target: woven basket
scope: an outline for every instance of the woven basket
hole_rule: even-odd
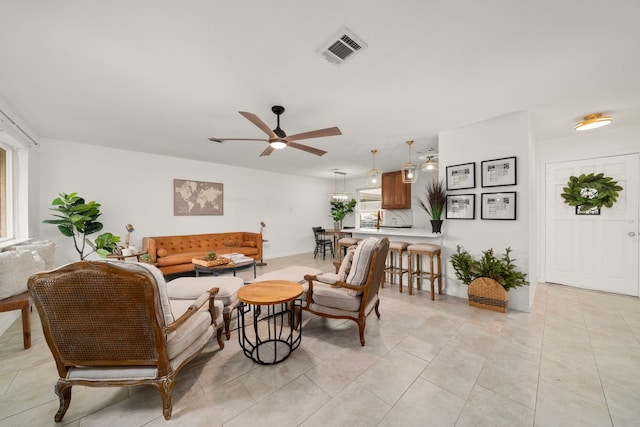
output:
[[[211,260],[207,259],[203,257],[204,258],[193,258],[191,263],[205,267],[211,267],[228,264],[230,262],[229,259],[225,258],[219,258]]]
[[[468,291],[469,305],[499,312],[506,312],[509,295],[507,291],[495,280],[490,278],[481,277],[473,280],[468,287]]]

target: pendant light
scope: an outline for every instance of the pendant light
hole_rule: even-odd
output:
[[[608,116],[605,116],[601,113],[596,113],[585,116],[583,120],[575,125],[575,131],[581,131],[594,129],[608,125],[612,123],[612,117]]]
[[[401,168],[402,180],[403,183],[415,183],[417,179],[417,168],[415,164],[411,163],[411,146],[414,141],[410,139],[407,143],[409,147],[409,162],[403,163]]]
[[[328,196],[329,201],[334,202],[341,202],[345,203],[351,200],[353,198],[352,194],[346,193],[346,173],[338,171],[334,171],[334,193],[329,193]],[[343,175],[343,182],[342,191],[338,191],[338,175]]]
[[[367,186],[371,188],[377,188],[381,187],[381,177],[382,171],[375,168],[375,157],[377,150],[375,149],[371,150],[373,157],[373,168],[367,172]]]

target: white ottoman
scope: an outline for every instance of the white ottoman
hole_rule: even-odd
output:
[[[238,290],[245,285],[242,278],[231,276],[202,276],[200,277],[183,277],[177,278],[167,283],[167,291],[170,299],[181,300],[190,300],[198,298],[201,294],[215,287],[220,289],[216,297],[216,301],[220,300],[224,304],[223,315],[226,339],[230,340],[230,329],[231,315],[239,301],[237,295]]]

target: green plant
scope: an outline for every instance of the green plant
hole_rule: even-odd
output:
[[[580,211],[586,211],[595,208],[608,207],[612,207],[617,200],[618,192],[624,189],[610,177],[604,177],[603,173],[595,175],[591,173],[587,175],[583,174],[578,177],[571,176],[561,195],[565,202],[571,206],[579,206]]]
[[[205,257],[208,260],[215,260],[217,257],[217,253],[213,251],[208,253],[207,253]]]
[[[432,180],[425,185],[426,202],[421,199],[418,200],[423,209],[424,209],[433,220],[441,220],[446,206],[446,190],[445,183],[440,180]]]
[[[330,215],[335,222],[339,222],[343,220],[347,213],[352,213],[356,205],[356,199],[352,199],[347,203],[339,201],[331,201],[331,208]]]
[[[94,242],[85,236],[96,233],[103,229],[103,224],[97,221],[98,218],[101,214],[100,209],[100,205],[93,200],[85,204],[85,200],[74,192],[70,194],[60,193],[58,197],[52,201],[52,211],[57,212],[53,216],[59,219],[48,220],[44,220],[43,223],[57,225],[58,229],[64,236],[73,238],[74,246],[80,257],[83,261],[86,257],[95,252],[102,257],[114,252],[117,247],[117,243],[120,242],[120,237],[107,232],[99,235]],[[85,251],[87,243],[92,250],[85,255]]]
[[[145,263],[153,263],[153,259],[152,259],[151,255],[147,254],[143,254],[139,256],[139,261]]]
[[[468,285],[475,279],[481,277],[487,277],[495,280],[501,284],[507,292],[511,289],[529,284],[526,280],[526,274],[518,271],[514,263],[515,260],[510,257],[511,248],[507,247],[504,254],[499,259],[495,255],[493,249],[488,249],[482,252],[480,259],[475,259],[458,244],[456,253],[451,256],[451,263],[454,269],[456,277],[464,284]]]

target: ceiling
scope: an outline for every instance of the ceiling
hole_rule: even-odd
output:
[[[386,171],[396,170],[410,157],[405,140],[414,139],[412,162],[429,148],[437,150],[437,133],[524,109],[530,111],[534,134],[539,141],[574,134],[573,124],[589,113],[604,112],[614,116],[614,126],[640,124],[640,1],[618,0],[609,3],[598,0],[547,0],[355,1],[252,0],[242,1],[194,0],[178,2],[174,0],[98,1],[0,0],[0,95],[28,124],[38,136],[292,174],[333,179],[332,169],[347,172],[347,179],[363,176],[372,165],[371,149],[377,149],[376,166]],[[300,141],[329,153],[321,157],[290,148],[276,151],[266,158],[258,156],[268,145],[264,142],[210,142],[209,137],[264,138],[264,133],[237,112],[253,112],[272,128],[277,124],[271,106],[285,106],[280,125],[289,135],[338,125],[344,135]],[[362,40],[367,47],[339,67],[327,62],[317,52],[345,27]]]

